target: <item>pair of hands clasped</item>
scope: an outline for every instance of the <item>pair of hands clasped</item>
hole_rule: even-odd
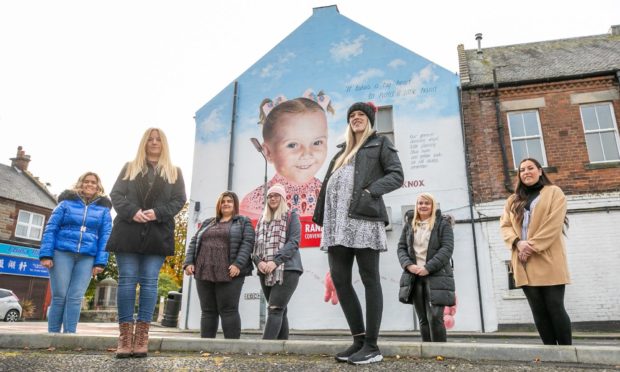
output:
[[[274,261],[260,261],[258,265],[258,269],[261,273],[265,274],[269,274],[273,272],[277,267],[277,266]]]
[[[525,263],[526,263],[528,259],[532,254],[536,252],[533,247],[533,243],[530,242],[525,240],[519,240],[516,245],[516,247],[518,251],[518,258],[520,262]]]
[[[413,264],[406,266],[407,271],[408,271],[413,274],[420,276],[425,276],[429,275],[429,273],[427,269],[424,266],[420,266]]]
[[[153,209],[148,209],[150,210],[142,211],[141,209],[136,212],[136,213],[133,218],[133,221],[140,223],[146,223],[150,221],[154,221],[158,219],[157,218],[156,214]]]
[[[236,277],[240,274],[240,270],[236,265],[232,264],[228,267],[229,275],[232,278]],[[190,276],[194,275],[195,271],[195,266],[193,265],[187,265],[185,268],[185,274],[189,276]]]

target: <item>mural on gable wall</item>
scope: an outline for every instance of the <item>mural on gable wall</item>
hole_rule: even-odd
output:
[[[412,313],[411,307],[397,304],[398,282],[401,272],[396,255],[396,246],[402,227],[402,216],[413,204],[417,193],[424,191],[433,193],[441,203],[443,211],[465,219],[468,200],[457,91],[458,79],[456,75],[339,14],[335,7],[317,8],[310,18],[237,79],[236,120],[232,127],[234,82],[196,112],[196,138],[191,200],[201,202],[201,210],[191,217],[195,225],[214,214],[216,197],[227,188],[229,169],[232,169],[232,188],[242,200],[241,213],[257,220],[263,205],[265,160],[250,141],[255,137],[262,145],[267,163],[268,187],[277,182],[285,184],[288,204],[300,213],[302,222],[302,259],[305,271],[289,307],[290,328],[347,328],[342,312],[325,297],[325,275],[328,270],[326,255],[318,249],[321,229],[310,220],[327,166],[344,137],[347,108],[356,101],[372,101],[379,108],[375,128],[391,137],[399,152],[405,175],[404,187],[385,196],[385,201],[390,210],[394,230],[388,233],[389,251],[382,256],[381,269],[385,300],[384,329],[411,329],[413,324],[402,324],[403,315]],[[257,328],[258,306],[252,291],[259,292],[258,280],[246,279],[240,307],[244,328]],[[273,114],[279,111],[289,111],[299,102],[306,108],[299,113]],[[190,328],[198,328],[199,315],[192,315],[188,321]],[[197,298],[190,307],[193,313],[197,305]],[[358,277],[355,288],[363,288]]]

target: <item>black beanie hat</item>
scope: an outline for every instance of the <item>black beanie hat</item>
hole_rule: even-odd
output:
[[[372,128],[374,126],[376,107],[372,102],[357,102],[352,105],[348,110],[347,115],[347,121],[348,123],[350,114],[354,111],[361,111],[365,113],[369,120]]]

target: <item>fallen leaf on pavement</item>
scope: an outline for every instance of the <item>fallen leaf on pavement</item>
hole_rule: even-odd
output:
[[[212,354],[208,352],[205,352],[200,354],[202,355],[200,356],[204,357],[208,357]]]
[[[109,352],[116,352],[116,348],[107,348],[106,351]]]
[[[445,358],[443,356],[439,355],[437,357],[436,355],[436,360],[439,361],[444,361]]]

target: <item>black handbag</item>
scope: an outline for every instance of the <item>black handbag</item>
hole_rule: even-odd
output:
[[[404,270],[400,278],[399,299],[400,302],[406,304],[412,304],[413,302],[412,297],[413,285],[415,277],[408,272]]]

